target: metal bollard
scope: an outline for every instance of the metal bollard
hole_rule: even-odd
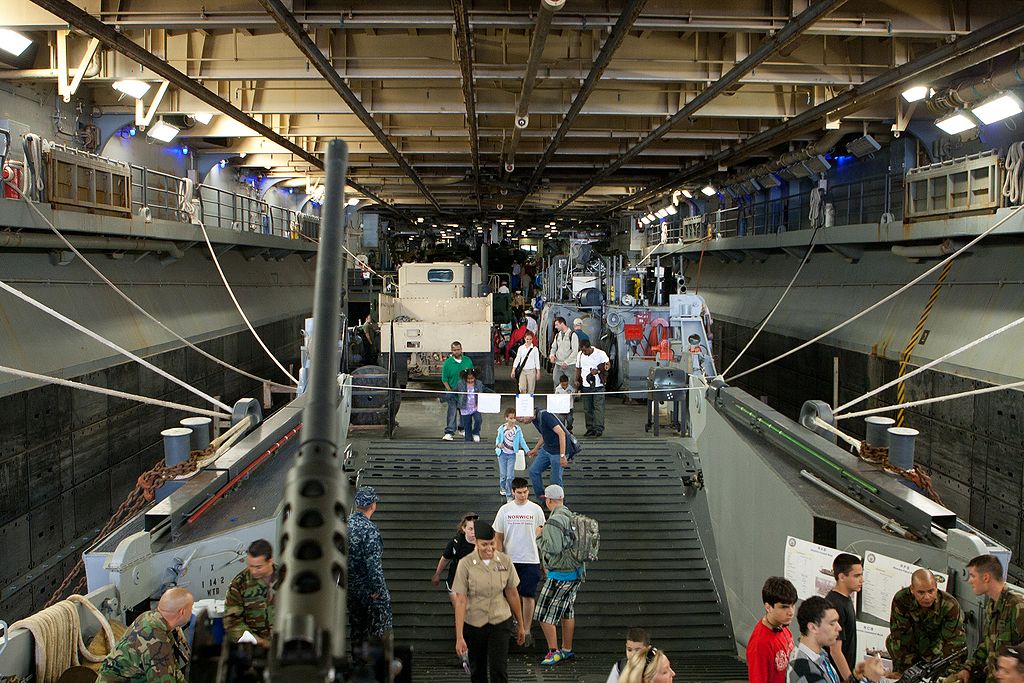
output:
[[[180,423],[182,427],[191,429],[192,433],[190,443],[191,450],[203,450],[210,445],[211,437],[211,428],[212,418],[201,416],[195,416],[182,419]]]
[[[865,443],[870,446],[875,447],[888,447],[889,442],[887,430],[895,425],[895,420],[891,418],[880,416],[869,416],[865,418]]]
[[[914,450],[916,438],[919,433],[917,429],[902,427],[891,427],[887,430],[888,434],[889,452],[888,456],[890,463],[904,470],[908,470],[914,468]]]
[[[192,430],[184,427],[167,428],[161,432],[164,445],[164,460],[167,468],[185,461],[189,458]],[[160,501],[167,497],[181,486],[181,482],[168,481],[156,491],[156,499]]]

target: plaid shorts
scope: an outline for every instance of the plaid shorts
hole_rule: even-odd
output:
[[[535,616],[538,621],[554,625],[559,624],[562,619],[574,619],[574,604],[578,588],[582,583],[581,578],[569,581],[563,581],[547,578],[540,592],[535,609]]]

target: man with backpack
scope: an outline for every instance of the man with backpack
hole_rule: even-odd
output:
[[[583,581],[586,559],[595,559],[599,540],[596,522],[586,517],[571,512],[564,504],[564,489],[555,483],[545,488],[545,504],[550,513],[548,521],[540,531],[537,544],[546,573],[546,578],[537,602],[535,615],[547,642],[548,651],[541,665],[552,666],[575,656],[572,649],[575,625],[574,604],[577,592]],[[559,649],[556,628],[561,623],[562,645]]]
[[[535,447],[526,456],[535,459],[528,472],[537,498],[543,505],[544,489],[542,474],[546,469],[551,468],[551,484],[561,484],[563,480],[563,469],[579,449],[578,443],[556,415],[546,410],[539,410],[534,417],[526,416],[517,416],[516,420],[523,424],[532,422],[542,437]]]

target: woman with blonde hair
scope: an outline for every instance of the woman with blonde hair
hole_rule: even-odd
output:
[[[618,678],[618,683],[672,683],[676,675],[666,654],[657,648],[652,647],[645,652],[639,651],[630,655]]]

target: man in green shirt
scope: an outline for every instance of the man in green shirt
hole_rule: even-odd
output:
[[[97,683],[186,683],[187,677],[185,672],[191,657],[190,649],[181,627],[189,624],[192,614],[193,596],[186,588],[175,587],[166,591],[160,598],[157,609],[146,612],[139,616],[111,650],[99,669]]]
[[[891,603],[890,634],[885,643],[892,658],[894,670],[902,673],[915,664],[926,663],[949,656],[957,650],[966,646],[966,638],[961,609],[955,598],[947,592],[939,590],[936,578],[930,570],[922,568],[912,574],[910,586],[897,591]],[[949,669],[954,672],[960,668],[957,662],[950,665]]]
[[[446,392],[453,392],[461,378],[460,373],[473,367],[472,360],[463,354],[462,345],[458,340],[451,343],[451,355],[442,364],[441,379]],[[447,412],[446,425],[443,440],[451,441],[456,431],[459,414],[458,401],[458,395],[454,393],[444,393],[441,400],[447,404]]]
[[[996,673],[998,653],[1002,647],[1019,645],[1024,639],[1024,599],[1006,586],[1003,567],[999,559],[993,555],[979,555],[968,563],[968,581],[975,596],[986,596],[983,624],[979,645],[957,676],[960,683],[997,683]]]

